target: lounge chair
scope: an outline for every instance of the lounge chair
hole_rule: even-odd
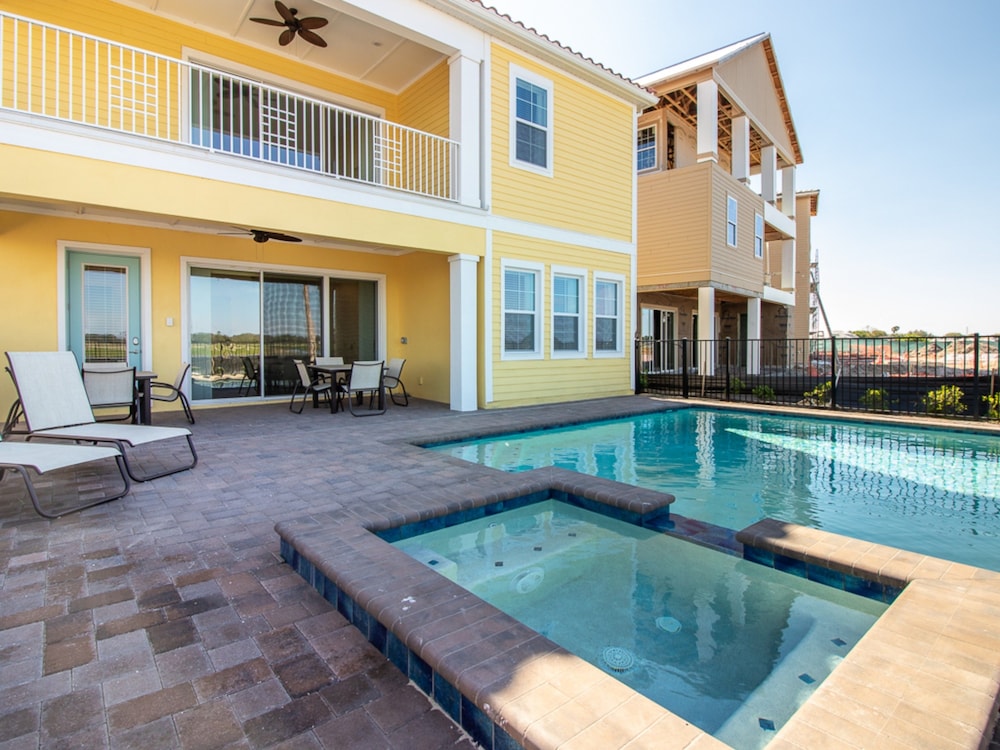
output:
[[[353,416],[373,416],[385,413],[383,378],[383,361],[354,361],[352,365],[348,381],[338,386],[338,407],[341,400],[346,397],[349,409]],[[366,393],[371,395],[368,411],[356,411],[354,401],[356,396],[358,405],[362,404]],[[372,409],[376,395],[379,401],[377,409]]]
[[[16,387],[28,432],[27,441],[39,438],[80,442],[113,444],[120,452],[129,477],[136,481],[146,481],[192,468],[197,464],[197,455],[189,429],[146,425],[99,423],[95,420],[74,354],[68,351],[54,352],[7,352],[10,373]],[[130,448],[181,437],[186,438],[191,457],[190,462],[154,473],[138,475],[133,468],[126,446]]]
[[[45,518],[55,518],[117,499],[128,493],[131,486],[122,455],[117,448],[70,445],[55,445],[35,443],[0,441],[0,481],[7,470],[19,473],[24,481],[31,501],[37,513]],[[114,492],[58,512],[49,512],[42,507],[28,468],[32,469],[39,475],[49,471],[104,461],[110,458],[115,459],[124,487],[121,492]]]
[[[407,360],[400,358],[394,358],[389,360],[383,380],[384,387],[394,404],[401,406],[408,406],[408,394],[400,377],[404,365]],[[402,402],[398,401],[395,389],[400,389],[402,392]]]
[[[173,383],[154,381],[150,383],[150,398],[155,401],[168,402],[180,400],[185,415],[189,423],[194,424],[195,420],[187,397],[182,390],[185,379],[190,368],[190,363],[183,362]]]

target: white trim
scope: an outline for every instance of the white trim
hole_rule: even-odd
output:
[[[556,295],[555,288],[556,277],[573,278],[578,281],[578,293],[577,332],[578,348],[574,350],[556,350],[554,339],[549,342],[550,348],[550,358],[555,359],[574,359],[585,358],[587,353],[587,309],[588,273],[586,268],[551,265],[550,270],[550,310],[549,317],[552,322],[551,327],[553,338],[555,330],[554,320],[556,315],[555,306]]]
[[[66,269],[68,251],[80,250],[97,254],[116,255],[137,258],[140,262],[140,333],[142,344],[141,367],[145,370],[152,370],[152,352],[153,348],[152,327],[152,304],[151,248],[145,247],[114,245],[66,240],[57,240],[57,265],[56,269],[57,299],[57,349],[62,350],[68,349]]]
[[[479,340],[483,354],[484,370],[483,374],[484,390],[484,403],[489,406],[494,400],[494,366],[493,362],[495,341],[493,334],[494,307],[495,301],[493,290],[493,230],[486,229],[486,249],[482,266],[483,278],[483,299],[481,307],[483,314],[483,327]],[[498,344],[502,353],[502,338]]]
[[[537,262],[515,259],[501,258],[501,266],[500,313],[502,317],[500,321],[500,334],[501,360],[535,360],[544,358],[545,344],[544,306],[545,274],[544,265]],[[508,352],[506,348],[505,327],[506,318],[505,293],[505,275],[508,270],[525,272],[534,274],[536,279],[535,292],[535,308],[534,312],[535,320],[535,349],[531,351],[520,351]]]
[[[591,307],[594,321],[593,354],[594,358],[616,358],[624,356],[625,352],[624,332],[625,314],[625,275],[607,272],[595,271],[593,278],[592,303]],[[597,345],[597,286],[599,282],[607,282],[616,284],[618,288],[617,301],[617,330],[616,335],[618,347],[614,350],[598,350]]]
[[[764,215],[755,211],[754,218],[754,258],[763,258],[764,248]]]
[[[553,151],[554,133],[554,85],[552,81],[510,62],[509,67],[509,94],[508,98],[509,110],[508,114],[509,124],[509,166],[552,178],[554,171],[554,155]],[[525,161],[518,160],[516,156],[516,133],[518,121],[517,115],[516,84],[519,79],[546,91],[547,96],[546,109],[546,165],[542,167]],[[538,124],[529,123],[532,127],[541,128]]]

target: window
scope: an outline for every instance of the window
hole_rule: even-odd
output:
[[[595,354],[622,354],[622,301],[623,279],[596,278],[594,293],[594,318]]]
[[[637,134],[637,170],[641,171],[654,168],[656,165],[656,130],[654,126],[645,127],[639,128]]]
[[[756,258],[763,258],[764,236],[764,222],[762,214],[755,214],[754,254]]]
[[[551,174],[552,130],[552,83],[522,69],[512,66],[511,100],[512,128],[511,138],[512,164]]]
[[[726,230],[727,244],[733,247],[737,247],[737,228],[738,206],[736,198],[727,195],[727,223]]]
[[[554,268],[552,282],[552,355],[556,357],[584,353],[583,312],[583,292],[585,281],[585,272],[572,270],[558,270]]]
[[[503,326],[504,354],[516,356],[523,355],[541,356],[541,329],[540,310],[541,268],[521,267],[504,267],[502,276],[503,282],[502,294],[504,311]]]

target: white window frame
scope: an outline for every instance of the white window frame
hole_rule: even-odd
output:
[[[764,242],[764,220],[763,215],[759,213],[755,213],[754,254],[755,258],[763,258]]]
[[[510,259],[502,259],[500,274],[500,299],[501,305],[500,340],[501,360],[522,360],[539,359],[543,358],[544,348],[543,300],[544,294],[544,265],[534,262]],[[506,307],[506,275],[507,271],[515,271],[534,274],[535,278],[534,334],[535,348],[530,351],[507,351],[506,346],[506,319],[508,311]],[[511,310],[510,312],[523,313],[523,310]]]
[[[619,274],[603,273],[595,273],[593,282],[592,305],[594,323],[593,340],[593,353],[595,358],[604,357],[624,357],[625,276]],[[617,286],[617,310],[615,316],[599,315],[598,310],[598,286],[602,283],[610,283]],[[604,349],[599,349],[597,338],[598,327],[597,323],[598,319],[605,319],[615,317],[617,322],[616,333],[617,346],[614,350]]]
[[[658,164],[658,129],[656,123],[651,123],[637,126],[636,137],[636,168],[637,172],[643,172],[652,170],[657,168]],[[651,166],[643,167],[639,165],[640,150],[639,145],[639,139],[641,132],[648,130],[653,132],[652,144],[653,160]]]
[[[726,231],[726,241],[728,246],[733,247],[738,247],[738,200],[733,196],[727,194]]]
[[[559,266],[551,266],[551,289],[550,293],[551,305],[551,355],[552,359],[569,358],[579,358],[585,356],[587,347],[586,333],[587,307],[586,303],[587,295],[587,273],[585,269]],[[555,316],[566,316],[570,314],[556,311],[556,278],[570,278],[576,280],[578,285],[577,339],[578,347],[574,350],[557,350],[555,346]]]
[[[511,166],[545,176],[553,177],[554,90],[553,82],[516,65],[510,64],[509,99],[510,113],[509,158]],[[543,167],[517,158],[517,125],[519,121],[517,115],[517,83],[518,79],[547,91],[546,124],[544,128],[535,123],[524,122],[534,128],[544,129],[546,135],[546,165]]]

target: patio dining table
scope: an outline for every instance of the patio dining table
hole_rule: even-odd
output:
[[[332,385],[330,394],[331,402],[331,413],[335,412],[336,406],[335,402],[336,390],[336,385],[338,381],[338,375],[340,375],[351,372],[352,365],[348,364],[328,364],[320,365],[313,364],[307,365],[307,369],[314,375],[320,374],[329,376]],[[318,405],[318,394],[314,391],[312,395],[314,409]]]

